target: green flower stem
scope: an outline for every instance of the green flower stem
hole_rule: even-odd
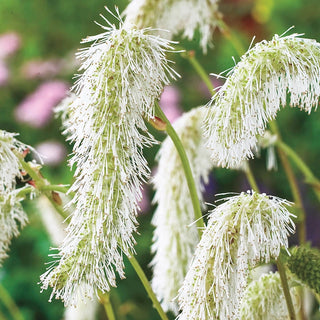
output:
[[[202,214],[199,200],[194,180],[189,162],[184,148],[179,137],[169,121],[161,109],[158,103],[156,103],[156,113],[160,118],[161,120],[165,122],[166,126],[166,131],[172,140],[175,146],[180,157],[185,174],[187,181],[188,186],[193,207],[196,221],[196,224],[198,228],[199,238],[201,238],[202,233],[205,226]]]
[[[306,213],[304,209],[301,195],[298,186],[296,178],[292,169],[291,165],[285,152],[281,148],[277,147],[280,160],[285,171],[291,190],[295,206],[298,210],[299,220],[298,218],[297,229],[299,241],[300,244],[304,244],[306,241]],[[305,313],[304,294],[302,286],[298,290],[300,298],[301,304],[299,311],[299,315],[301,320],[306,320]],[[278,140],[282,141],[281,136],[279,129],[275,120],[271,122],[270,121],[269,125],[272,132],[277,135]]]
[[[225,38],[229,40],[233,46],[240,57],[246,52],[246,50],[243,45],[238,36],[221,20],[219,24],[220,30],[221,28],[222,33],[225,37]]]
[[[310,169],[296,153],[296,152],[287,145],[282,141],[281,140],[276,142],[276,146],[280,148],[295,164],[299,169],[301,171],[305,178],[305,182],[310,185],[313,189],[319,201],[320,201],[320,181],[315,177]]]
[[[202,66],[198,61],[195,56],[195,52],[193,51],[186,51],[188,52],[183,52],[182,51],[181,56],[187,59],[200,77],[203,81],[209,90],[211,94],[214,94],[215,93],[215,89],[213,86],[209,76]]]
[[[152,289],[148,280],[144,272],[138,262],[132,254],[129,258],[129,255],[128,258],[130,262],[141,281],[144,287],[153,303],[154,308],[156,309],[159,315],[162,320],[168,320],[168,318],[166,314],[163,310],[155,294]]]
[[[284,293],[289,314],[290,318],[290,320],[296,320],[296,316],[292,300],[288,284],[288,281],[286,275],[285,269],[280,257],[277,260],[277,266],[281,281]]]
[[[35,183],[37,189],[45,195],[56,210],[65,220],[68,216],[61,206],[55,202],[52,195],[52,191],[48,190],[45,190],[46,187],[50,185],[48,181],[41,176],[40,172],[34,169],[30,164],[30,163],[24,161],[24,159],[18,152],[17,155],[19,157],[22,168],[25,170]]]
[[[13,300],[10,295],[4,287],[0,284],[0,298],[3,303],[11,314],[13,320],[24,320],[24,318],[19,309]]]
[[[303,245],[306,241],[306,224],[305,226],[306,214],[303,205],[302,199],[295,176],[290,163],[288,159],[287,154],[279,147],[277,147],[280,159],[285,171],[291,190],[294,202],[299,214],[298,231],[299,243]],[[272,120],[269,125],[272,132],[277,135],[277,140],[282,141],[280,132],[276,122]]]
[[[116,320],[116,318],[113,309],[110,299],[110,292],[106,292],[108,293],[99,293],[99,298],[100,302],[103,306],[108,320]]]
[[[259,189],[254,176],[252,172],[250,167],[249,162],[247,162],[245,170],[245,173],[250,186],[251,186],[252,190],[253,190],[258,193],[260,193]]]
[[[42,190],[49,191],[54,191],[64,193],[66,194],[67,193],[69,189],[69,185],[44,185],[42,188]]]

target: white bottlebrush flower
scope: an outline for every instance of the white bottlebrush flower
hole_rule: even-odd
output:
[[[126,15],[126,21],[132,23],[140,28],[151,27],[158,28],[161,35],[169,37],[177,34],[182,33],[182,36],[191,40],[193,37],[196,30],[199,29],[201,38],[200,43],[204,52],[206,52],[208,45],[212,45],[211,39],[213,31],[219,24],[222,16],[218,10],[218,0],[210,0],[206,1],[200,0],[132,0],[124,11],[124,15]],[[162,31],[167,29],[170,33],[166,33]]]
[[[269,262],[271,258],[277,258],[281,247],[288,248],[288,235],[294,231],[294,225],[289,212],[286,208],[290,203],[282,199],[252,192],[247,192],[230,198],[211,212],[207,226],[197,247],[193,260],[182,287],[179,291],[179,302],[182,312],[177,319],[181,320],[238,319],[240,303],[247,284],[249,269],[253,267],[259,262]]]
[[[291,107],[298,107],[310,113],[313,107],[317,108],[320,92],[320,44],[313,40],[301,38],[296,33],[285,37],[274,36],[270,42],[264,41],[257,44],[245,54],[231,72],[225,83],[217,93],[212,98],[208,112],[206,124],[206,134],[208,138],[208,145],[212,150],[212,158],[225,166],[235,165],[244,159],[253,157],[252,149],[257,145],[257,135],[263,135],[267,122],[275,117],[280,107],[287,105],[287,93],[291,94],[288,100]]]
[[[16,185],[16,177],[22,178],[20,170],[22,166],[18,157],[16,153],[22,153],[30,147],[22,143],[15,138],[16,134],[7,132],[3,130],[0,130],[0,193],[7,191],[13,190]]]
[[[0,252],[0,267],[2,264],[3,260],[7,257],[7,253],[9,249],[10,244],[13,237],[17,237],[19,234],[19,227],[22,228],[27,224],[28,220],[27,216],[23,210],[20,202],[24,198],[18,197],[18,192],[23,189],[18,189],[16,190],[6,190],[6,192],[1,192],[0,195]]]
[[[263,275],[257,280],[250,283],[246,289],[243,296],[240,309],[240,315],[239,319],[244,320],[268,320],[272,319],[283,320],[288,320],[290,319],[283,290],[279,273],[277,272]],[[298,293],[295,288],[291,288],[290,292],[295,310],[298,312],[300,308],[300,301]]]
[[[65,225],[61,217],[54,208],[50,202],[45,196],[41,196],[37,201],[37,205],[40,216],[45,227],[51,240],[54,245],[60,245],[63,241],[66,235],[65,229]],[[64,315],[64,320],[88,320],[95,319],[99,305],[97,299],[92,300],[84,298],[77,306],[69,306],[65,308]]]
[[[194,212],[185,175],[180,158],[171,140],[168,136],[162,144],[158,154],[159,163],[157,172],[153,180],[156,192],[154,202],[158,204],[152,222],[155,227],[152,250],[155,254],[152,262],[153,272],[152,287],[164,309],[178,313],[178,304],[172,301],[177,295],[187,271],[196,246],[199,240],[197,227],[194,221]],[[174,127],[186,151],[190,164],[200,201],[203,202],[201,193],[202,189],[202,183],[206,182],[212,164],[209,151],[205,146],[202,125],[206,111],[204,107],[198,107],[185,114],[174,123]]]
[[[67,305],[77,303],[77,298],[92,297],[100,291],[105,292],[117,284],[115,271],[124,279],[123,254],[130,255],[133,250],[134,241],[133,234],[137,227],[136,215],[139,201],[141,197],[141,182],[147,178],[150,171],[142,154],[143,146],[149,145],[154,141],[149,134],[143,134],[147,131],[143,118],[152,118],[154,114],[154,103],[159,97],[164,85],[169,83],[169,78],[176,75],[169,65],[165,55],[167,50],[171,49],[169,41],[149,34],[149,29],[139,30],[123,24],[119,17],[120,25],[119,29],[109,23],[102,34],[88,38],[83,42],[93,42],[88,48],[81,51],[78,56],[83,63],[80,69],[83,73],[77,81],[73,90],[78,97],[68,107],[68,117],[65,132],[74,143],[71,165],[76,165],[75,180],[70,190],[76,194],[70,204],[74,209],[64,242],[59,249],[59,253],[55,255],[56,261],[41,278],[44,290],[50,285],[53,289],[51,297],[62,298]]]

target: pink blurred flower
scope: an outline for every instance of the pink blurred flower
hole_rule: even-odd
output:
[[[2,86],[6,84],[8,80],[9,76],[9,71],[6,65],[3,61],[0,60],[0,86]]]
[[[16,108],[15,112],[15,116],[16,120],[30,125],[38,128],[44,126],[50,119],[52,115],[52,110],[67,94],[69,87],[65,82],[59,81],[51,81],[42,84],[31,94]]]
[[[29,61],[22,66],[22,73],[25,78],[29,79],[42,78],[40,79],[51,77],[57,75],[61,70],[62,65],[61,61],[56,59],[51,59],[53,60],[35,60]]]
[[[3,59],[11,55],[19,49],[21,42],[20,36],[17,33],[13,32],[10,32],[0,35],[0,59]]]
[[[178,89],[173,86],[165,86],[159,103],[161,108],[169,120],[171,122],[172,122],[176,119],[181,116],[182,112],[180,105],[180,94],[178,90]]]
[[[36,146],[35,148],[41,157],[42,161],[47,165],[57,165],[59,164],[65,159],[66,155],[66,149],[64,145],[57,141],[45,141]]]

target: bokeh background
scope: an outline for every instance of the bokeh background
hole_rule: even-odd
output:
[[[121,12],[129,1],[83,0],[0,0],[0,129],[20,133],[20,140],[35,147],[45,156],[46,165],[41,172],[53,183],[69,184],[72,180],[72,172],[66,164],[71,148],[61,135],[60,120],[54,117],[53,109],[66,95],[78,66],[75,55],[82,38],[102,32],[94,21],[103,22],[98,13],[107,14],[103,6],[112,8],[117,5]],[[45,270],[45,263],[49,261],[49,248],[53,245],[43,225],[38,208],[35,203],[25,202],[24,206],[29,216],[30,223],[21,233],[20,237],[12,241],[10,256],[0,270],[0,282],[18,306],[25,320],[38,319],[63,319],[64,308],[60,301],[48,302],[50,292],[40,293],[39,277]],[[304,33],[306,37],[320,41],[320,6],[318,0],[221,0],[221,10],[227,23],[245,47],[248,48],[253,37],[258,41],[271,38],[275,33],[281,34],[294,25],[293,32]],[[320,156],[320,137],[319,113],[306,114],[296,109],[285,108],[278,113],[279,126],[284,140],[299,153],[310,166],[316,176],[320,176],[319,160]],[[177,54],[171,57],[175,62],[175,68],[183,77],[164,91],[161,104],[172,121],[185,111],[208,102],[210,98],[209,92],[190,66],[188,61]],[[112,290],[111,298],[119,320],[130,319],[158,319],[135,273],[126,261],[126,280],[118,281],[118,288]],[[197,47],[198,41],[180,41],[187,50],[193,50],[207,72],[219,73],[235,65],[232,59],[239,60],[237,52],[218,30],[214,34],[214,47],[205,57]],[[150,279],[152,273],[148,265],[151,260],[150,247],[152,236],[151,218],[154,207],[151,203],[153,192],[151,186],[145,186],[141,209],[139,235],[136,236],[138,259]],[[261,157],[250,162],[261,189],[270,194],[292,199],[281,165],[277,171],[266,172],[266,157],[263,151]],[[215,193],[244,191],[249,187],[243,173],[216,168],[212,173],[206,191],[206,201],[213,202]],[[307,214],[308,239],[315,247],[320,245],[320,208],[309,187],[303,183],[301,176],[297,172]],[[12,319],[5,305],[0,296],[0,319]],[[157,166],[154,160],[158,147],[145,151],[151,167]],[[102,309],[98,312],[97,319],[106,319]],[[220,85],[219,81],[212,77],[214,85]],[[164,135],[156,134],[159,140],[164,139]]]

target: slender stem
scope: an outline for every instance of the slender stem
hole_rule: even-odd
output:
[[[279,272],[282,285],[285,297],[288,310],[290,318],[290,320],[296,320],[296,316],[292,301],[287,279],[285,269],[281,261],[280,262],[281,258],[279,257],[277,261],[277,265],[278,271]]]
[[[293,171],[290,163],[286,154],[282,149],[278,147],[278,151],[280,158],[282,164],[286,174],[291,190],[294,202],[299,214],[298,231],[298,235],[300,244],[304,244],[306,241],[306,226],[305,222],[306,218],[306,213],[304,209],[302,199],[297,182],[296,178]],[[282,141],[280,132],[276,122],[273,121],[268,124],[273,133],[277,135],[277,140]]]
[[[202,214],[199,200],[196,187],[187,155],[179,137],[169,121],[163,112],[158,104],[156,104],[156,112],[159,116],[166,124],[166,131],[172,140],[175,146],[180,157],[185,174],[188,186],[193,207],[197,226],[198,228],[199,237],[201,238],[202,232],[205,226]]]
[[[245,172],[247,179],[252,189],[253,190],[258,193],[260,192],[254,176],[251,170],[249,163],[247,161]]]
[[[36,188],[46,196],[50,202],[61,216],[65,219],[68,217],[67,213],[65,212],[61,206],[57,204],[54,200],[52,196],[52,191],[51,191],[47,189],[46,191],[46,187],[50,185],[47,180],[42,177],[40,173],[31,166],[30,163],[24,161],[24,159],[20,154],[16,154],[18,155],[23,169],[27,172],[34,182],[36,186]]]
[[[314,176],[312,172],[309,168],[303,161],[295,152],[293,149],[292,149],[282,141],[277,141],[276,144],[295,164],[299,169],[301,171],[305,178],[305,182],[310,185],[313,189],[319,201],[320,201],[320,181]]]
[[[212,95],[215,91],[214,86],[213,86],[209,76],[202,66],[198,61],[195,56],[195,55],[194,51],[190,51],[188,52],[183,52],[181,55],[185,58],[187,58],[190,63],[200,77],[206,85]]]
[[[4,287],[0,284],[0,298],[9,311],[11,315],[14,320],[24,320],[24,318],[19,309],[10,295]]]
[[[141,281],[144,287],[153,303],[154,308],[156,309],[159,315],[162,320],[168,320],[166,313],[163,310],[154,292],[153,291],[147,278],[141,267],[133,255],[129,256],[128,257],[128,258],[130,262]]]
[[[240,57],[241,56],[246,52],[246,50],[242,43],[232,30],[222,21],[220,23],[220,27],[222,31],[222,33],[231,43]]]
[[[68,192],[69,188],[69,186],[63,185],[44,185],[42,188],[42,190],[54,191],[64,193],[66,194]]]
[[[99,293],[99,296],[100,302],[103,306],[108,320],[116,320],[116,318],[113,309],[110,299],[110,293],[108,292],[106,293]]]

